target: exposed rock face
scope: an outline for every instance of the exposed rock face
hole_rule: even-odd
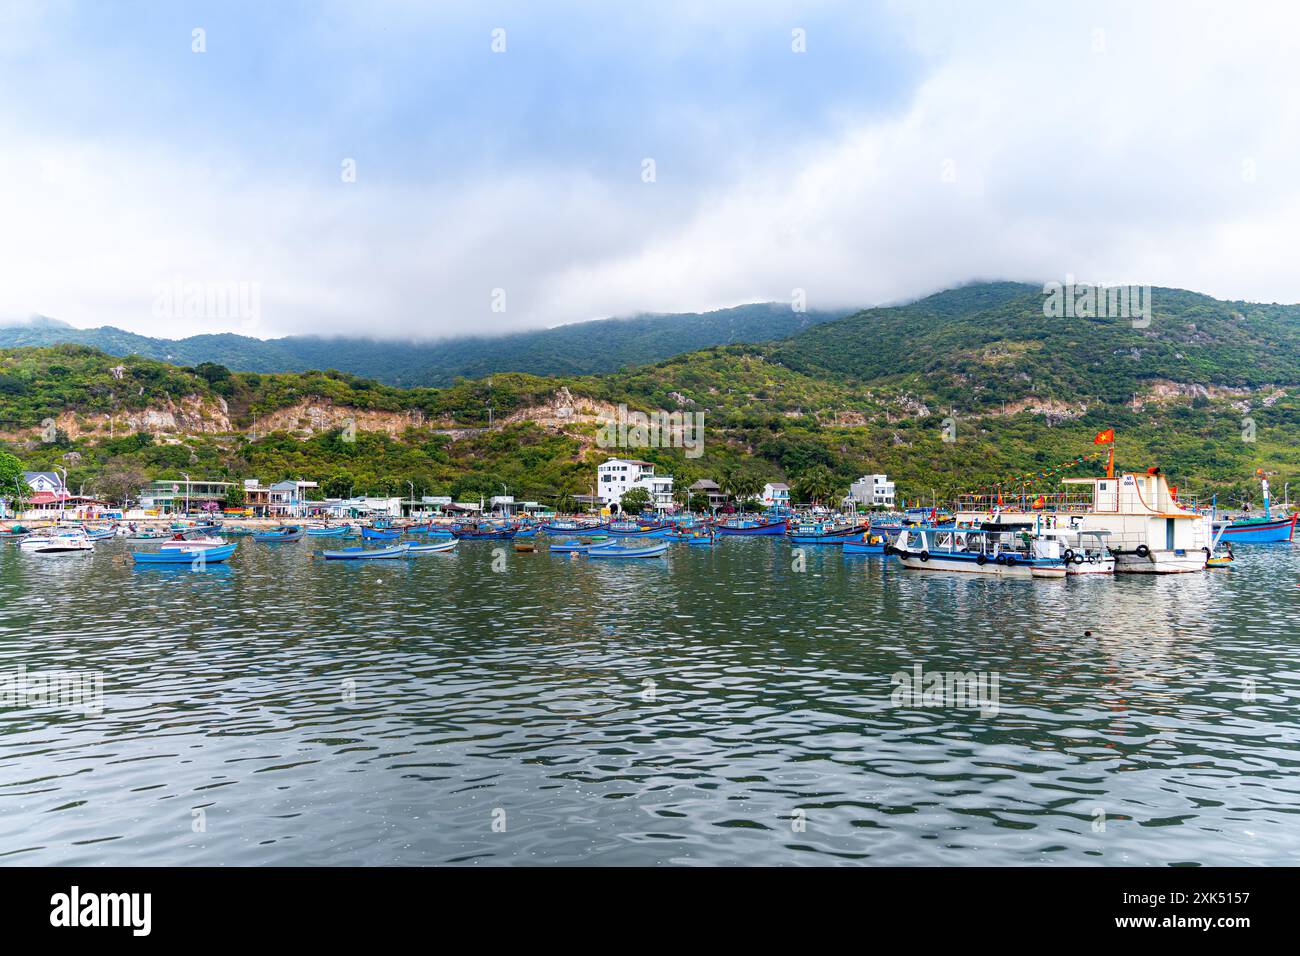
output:
[[[558,428],[580,424],[599,424],[606,421],[616,421],[619,414],[618,405],[585,397],[575,398],[567,387],[560,387],[546,403],[527,407],[498,420],[502,425],[530,421],[543,427]]]
[[[276,431],[295,432],[306,436],[351,425],[361,431],[381,431],[397,437],[408,428],[425,425],[425,417],[420,410],[388,411],[339,406],[322,399],[310,399],[259,417],[256,426],[258,434]]]

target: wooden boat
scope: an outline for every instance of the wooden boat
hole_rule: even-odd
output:
[[[521,527],[516,529],[515,538],[529,538],[534,537],[539,533],[539,529],[535,526],[531,527]]]
[[[132,541],[151,541],[167,539],[171,537],[167,532],[160,530],[152,530],[146,529],[128,536],[127,540]]]
[[[652,558],[661,556],[667,553],[669,546],[665,541],[641,547],[621,547],[612,543],[607,544],[601,547],[592,547],[585,552],[588,558],[609,558],[613,559]]]
[[[788,521],[784,519],[765,521],[758,519],[733,518],[722,522],[717,527],[718,534],[728,536],[752,536],[781,535],[786,533]]]
[[[551,553],[585,553],[592,548],[606,547],[614,543],[609,539],[603,536],[596,539],[575,541],[569,540],[556,542],[550,546]]]
[[[845,539],[842,545],[843,555],[884,555],[888,546],[888,539],[885,534],[875,530],[871,530],[863,533],[860,537]]]
[[[349,538],[356,537],[356,529],[351,524],[332,526],[313,528],[306,529],[306,535],[310,537],[340,537]]]
[[[264,532],[255,533],[253,537],[254,541],[268,543],[300,541],[304,537],[305,531],[301,526],[291,525]]]
[[[536,549],[536,545],[530,541],[520,542],[516,541],[513,546],[514,553],[535,553]]]
[[[186,534],[178,533],[170,539],[164,542],[161,547],[164,550],[203,550],[226,545],[224,539],[217,537],[192,537]]]
[[[512,528],[499,528],[492,526],[480,526],[478,527],[459,527],[453,529],[453,533],[458,539],[473,540],[512,540],[516,534],[516,530]]]
[[[257,533],[254,529],[247,527],[233,527],[225,530],[222,534],[226,537],[238,537],[253,536]]]
[[[187,548],[165,549],[157,551],[140,551],[132,552],[132,559],[137,564],[162,565],[202,565],[225,562],[237,549],[236,543],[229,543],[219,547],[207,548]]]
[[[382,548],[368,548],[361,546],[322,551],[321,556],[328,560],[368,560],[401,558],[406,555],[410,547],[406,542]]]
[[[110,527],[108,528],[87,528],[85,531],[86,536],[93,541],[102,540],[116,536],[117,532],[115,528]]]
[[[1228,569],[1232,566],[1233,556],[1229,553],[1225,554],[1215,554],[1207,559],[1207,568],[1216,569]]]
[[[422,531],[427,537],[440,537],[447,538],[454,537],[452,530],[446,526],[440,526],[430,525]]]
[[[669,524],[649,524],[637,521],[621,521],[610,523],[606,532],[611,536],[624,537],[662,537],[673,531],[673,526]]]
[[[798,544],[826,544],[841,545],[846,540],[865,533],[869,530],[869,526],[830,521],[801,521],[791,523],[786,533],[791,543]]]
[[[449,553],[455,550],[458,544],[457,539],[453,539],[429,544],[411,544],[407,549],[407,556],[416,556],[439,553]]]
[[[691,546],[696,546],[709,547],[715,544],[717,538],[713,535],[699,535],[688,538],[686,543]]]
[[[395,540],[402,537],[403,532],[395,529],[390,530],[366,527],[361,527],[361,538],[364,540]]]
[[[608,530],[608,523],[585,523],[577,521],[554,521],[542,526],[541,531],[549,536],[568,537],[566,536],[580,536]]]
[[[1230,540],[1236,543],[1275,543],[1293,541],[1298,516],[1294,514],[1284,518],[1272,517],[1243,517],[1215,522],[1214,529],[1220,540]]]
[[[32,533],[31,529],[26,528],[20,524],[16,524],[8,528],[0,529],[0,538],[19,539],[26,537]]]

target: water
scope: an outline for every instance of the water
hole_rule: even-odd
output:
[[[673,864],[1295,864],[1300,861],[1300,648],[1296,550],[1288,546],[1241,547],[1232,572],[1035,583],[905,570],[876,558],[844,559],[835,548],[810,548],[806,572],[793,572],[784,541],[726,539],[713,550],[674,545],[669,559],[624,564],[505,553],[506,572],[492,571],[494,542],[464,543],[457,554],[366,564],[310,561],[323,542],[265,545],[243,539],[231,565],[205,570],[132,568],[124,541],[102,543],[93,558],[39,558],[0,546],[0,669],[100,671],[104,685],[100,714],[37,705],[0,711],[0,864],[159,865],[524,863]],[[919,663],[929,671],[991,671],[998,676],[997,711],[892,706],[892,675]]]

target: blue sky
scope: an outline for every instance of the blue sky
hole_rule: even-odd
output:
[[[694,310],[789,297],[799,288],[813,307],[897,301],[971,278],[1082,279],[1180,285],[1228,297],[1296,300],[1292,227],[1300,193],[1291,173],[1297,134],[1296,15],[1263,4],[1223,10],[1191,4],[769,3],[501,3],[0,3],[0,212],[9,228],[0,240],[0,320],[40,313],[83,326],[109,324],[160,336],[224,330],[265,336],[312,331],[423,337],[510,330],[647,310]],[[158,290],[178,281],[201,290],[234,282],[257,289],[252,314],[159,312]],[[505,29],[505,52],[492,52],[493,30]],[[356,161],[355,182],[342,179],[343,161]],[[205,52],[192,51],[194,29],[204,30]]]

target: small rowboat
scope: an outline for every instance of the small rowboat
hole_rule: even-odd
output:
[[[267,543],[286,542],[293,542],[301,540],[304,536],[304,529],[300,526],[291,525],[265,532],[255,533],[253,537],[254,541]]]
[[[311,528],[306,529],[306,535],[310,537],[336,537],[351,538],[356,537],[356,529],[350,525],[342,525],[329,527]]]
[[[536,545],[530,541],[526,541],[524,542],[516,542],[513,546],[513,550],[517,553],[536,553]]]
[[[859,538],[844,540],[842,547],[844,555],[884,555],[888,541],[884,535],[870,532],[866,532]]]
[[[711,535],[701,535],[692,537],[687,540],[687,544],[693,546],[711,546],[715,544],[715,537]]]
[[[117,533],[115,529],[111,528],[94,529],[86,528],[85,533],[86,537],[93,541],[106,539],[116,536]]]
[[[17,539],[23,538],[31,534],[31,530],[20,525],[14,525],[8,528],[0,529],[0,538]]]
[[[328,560],[361,560],[392,559],[404,557],[408,552],[411,546],[405,542],[388,547],[382,548],[368,548],[360,546],[333,550],[326,550],[321,552],[322,557]]]
[[[182,534],[178,534],[161,545],[162,550],[204,550],[223,546],[227,543],[221,538],[215,537],[190,537]]]
[[[620,547],[612,543],[601,547],[595,547],[588,549],[586,553],[588,558],[613,558],[617,559],[632,558],[652,558],[661,556],[667,553],[669,546],[665,541],[657,544],[641,547]]]
[[[442,553],[448,553],[454,551],[458,543],[456,539],[429,544],[414,544],[409,546],[406,552],[408,556],[418,556],[427,554]]]
[[[445,526],[435,526],[431,525],[425,529],[423,533],[430,537],[440,537],[447,538],[454,537],[452,530]]]
[[[202,566],[208,564],[225,562],[235,551],[238,545],[231,543],[219,547],[205,548],[177,548],[146,552],[140,551],[132,552],[133,561],[137,564],[166,565],[183,565]]]
[[[512,540],[516,535],[515,529],[501,529],[485,530],[462,528],[454,531],[455,536],[460,539],[471,540]]]
[[[578,541],[561,541],[552,544],[549,549],[552,553],[584,553],[591,549],[610,546],[613,542],[602,536],[595,539],[586,539]]]
[[[361,532],[361,536],[363,540],[395,540],[400,538],[403,532],[399,530],[387,530],[376,528],[362,527]]]

